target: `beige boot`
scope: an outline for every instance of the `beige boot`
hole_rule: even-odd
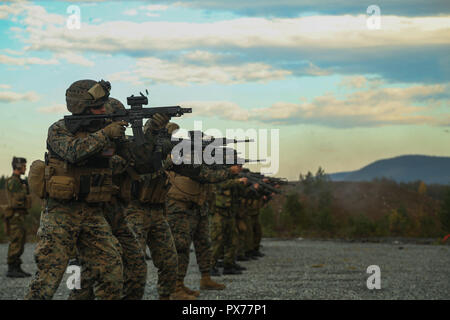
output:
[[[203,274],[201,279],[200,282],[200,289],[203,290],[222,290],[226,288],[227,287],[223,284],[218,283],[214,281],[211,279],[209,274]]]
[[[182,283],[182,287],[185,292],[189,295],[197,297],[200,295],[200,292],[195,290],[193,290],[187,287],[183,284]]]
[[[187,294],[183,288],[183,283],[177,280],[175,292],[171,294],[170,299],[173,300],[196,300],[196,297],[192,295]]]

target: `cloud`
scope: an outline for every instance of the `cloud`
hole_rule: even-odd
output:
[[[129,16],[136,16],[138,13],[139,12],[135,9],[129,9],[125,11],[124,10],[123,14]]]
[[[126,21],[105,22],[99,25],[83,24],[83,32],[73,32],[64,27],[47,29],[31,27],[28,42],[33,50],[86,50],[102,52],[120,52],[125,53],[146,52],[162,50],[172,50],[233,47],[241,49],[271,47],[282,49],[291,48],[304,48],[325,50],[330,49],[382,48],[384,46],[436,45],[449,44],[448,31],[450,24],[448,17],[425,17],[421,18],[383,17],[382,29],[376,31],[367,29],[365,16],[317,16],[289,19],[244,18],[205,23],[168,22],[152,21],[139,23]]]
[[[92,61],[91,61],[80,55],[76,54],[72,52],[62,52],[60,53],[56,53],[54,56],[59,59],[64,59],[68,62],[73,64],[77,64],[82,66],[91,67],[95,65],[96,64]]]
[[[45,107],[41,107],[36,110],[40,113],[48,113],[52,114],[54,113],[58,114],[65,113],[67,112],[67,108],[66,105],[62,104],[56,104],[49,106]]]
[[[131,16],[135,16],[139,14],[140,13],[145,13],[147,17],[148,16],[153,17],[158,17],[160,14],[156,12],[160,11],[164,11],[168,9],[170,7],[167,5],[148,5],[144,6],[140,6],[140,7],[136,9],[136,8],[129,9],[123,12],[124,15]]]
[[[33,102],[39,100],[39,98],[38,94],[34,92],[20,93],[13,92],[9,91],[0,91],[0,102],[9,103],[20,101],[31,101]]]
[[[238,105],[232,102],[224,101],[186,101],[179,104],[186,108],[193,108],[193,112],[192,116],[212,117],[216,117],[227,120],[240,121],[246,121],[250,119],[249,111],[244,109]]]
[[[22,5],[27,17],[22,22],[26,27],[26,34],[19,37],[31,51],[70,52],[81,54],[85,52],[98,52],[106,54],[123,54],[133,57],[147,57],[170,60],[179,60],[182,55],[189,59],[187,52],[192,52],[191,63],[199,64],[195,56],[203,53],[205,60],[208,54],[219,64],[243,65],[261,62],[275,70],[288,70],[295,76],[321,76],[335,73],[347,75],[362,74],[373,74],[396,82],[413,82],[436,83],[450,80],[449,38],[450,22],[449,16],[409,17],[382,15],[381,30],[368,30],[366,23],[366,14],[354,15],[320,15],[290,18],[251,18],[245,17],[204,23],[160,21],[148,21],[139,23],[132,21],[113,21],[96,24],[83,23],[82,31],[67,29],[63,23],[66,16],[47,13],[44,8],[33,10],[37,6]],[[145,6],[162,11],[164,7]]]
[[[9,5],[0,5],[0,20],[4,19],[8,19],[10,15],[16,15],[20,14],[23,10],[23,7],[19,4],[11,4]]]
[[[348,127],[416,124],[423,125],[450,125],[450,116],[437,112],[440,106],[447,105],[450,101],[448,85],[416,85],[405,88],[396,87],[384,88],[369,88],[365,90],[350,93],[344,98],[337,98],[332,92],[316,97],[310,102],[295,103],[283,102],[277,102],[269,107],[263,108],[246,109],[234,103],[222,101],[204,101],[182,102],[181,105],[193,108],[193,114],[208,117],[216,117],[227,120],[242,121],[254,121],[278,125],[307,124],[317,124],[330,127]]]
[[[9,89],[12,87],[10,85],[4,84],[0,84],[0,89]]]
[[[225,84],[232,84],[245,82],[260,81],[264,82],[274,80],[282,79],[291,74],[291,72],[286,70],[273,69],[271,66],[260,63],[253,63],[238,65],[231,65],[227,66],[221,65],[198,65],[167,61],[155,58],[139,58],[136,63],[136,67],[133,71],[115,73],[107,77],[112,81],[122,81],[127,80],[133,83],[141,82],[168,83],[180,86],[185,86],[189,84],[196,83],[204,84],[213,82]]]
[[[342,15],[343,14],[365,14],[367,8],[370,3],[363,3],[357,0],[345,0],[341,1],[329,0],[316,1],[312,0],[279,0],[275,1],[271,0],[246,1],[238,0],[230,0],[226,1],[218,0],[185,0],[177,2],[177,5],[189,8],[220,11],[230,11],[235,13],[249,16],[286,17],[294,17],[304,13],[313,12],[324,14]],[[381,14],[388,15],[417,16],[441,15],[450,13],[450,7],[447,0],[434,0],[426,2],[418,0],[409,0],[406,5],[404,0],[377,0],[374,4],[378,5],[381,10]],[[172,3],[172,1],[164,0],[157,0],[158,3]]]
[[[16,55],[23,55],[24,53],[24,51],[20,51],[8,49],[1,49],[5,52],[9,54]]]
[[[32,65],[52,65],[57,64],[59,63],[57,59],[44,59],[33,57],[12,57],[4,55],[0,55],[0,64],[13,65],[21,66]]]
[[[378,78],[368,78],[364,76],[345,76],[337,86],[349,89],[359,89],[368,87],[372,88],[376,88],[381,86],[383,83],[382,79]]]

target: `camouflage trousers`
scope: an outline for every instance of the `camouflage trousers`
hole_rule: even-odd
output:
[[[70,253],[76,245],[80,260],[84,264],[89,265],[91,269],[91,275],[95,282],[94,289],[94,296],[99,299],[121,299],[123,287],[123,267],[120,253],[117,246],[117,240],[113,237],[111,229],[104,216],[104,205],[90,205],[81,201],[61,202],[50,198],[47,202],[47,208],[41,214],[40,226],[37,234],[38,242],[35,251],[35,261],[38,269],[30,285],[26,299],[51,299],[58,288],[67,266]]]
[[[129,204],[125,211],[125,220],[135,234],[139,243],[146,241],[151,253],[153,265],[158,269],[158,293],[160,297],[167,297],[175,291],[177,276],[177,253],[173,237],[168,223],[164,213],[164,206],[161,204],[143,204],[135,200]]]
[[[253,233],[251,229],[250,230],[251,224],[251,218],[246,213],[242,216],[236,218],[236,222],[238,233],[238,241],[237,256],[243,256],[247,252],[252,250],[253,237]]]
[[[26,232],[24,223],[25,221],[25,212],[18,210],[13,213],[13,215],[8,219],[9,231],[8,235],[10,240],[7,256],[7,261],[8,265],[20,265],[22,262],[20,258],[23,253],[26,240]]]
[[[117,240],[117,245],[122,254],[123,272],[124,283],[122,299],[127,300],[139,300],[143,298],[146,283],[147,271],[147,267],[141,247],[134,234],[125,221],[124,213],[126,205],[118,200],[113,203],[106,206],[105,218],[111,226],[113,234]],[[81,289],[73,289],[69,297],[70,300],[90,300],[95,298],[93,289],[94,287],[94,280],[92,276],[92,269],[87,265],[83,265],[81,277]]]
[[[189,264],[191,242],[193,242],[198,266],[201,274],[209,274],[211,259],[211,244],[209,234],[209,223],[208,216],[205,210],[197,204],[192,202],[186,202],[170,199],[167,201],[168,221],[173,234],[178,256],[178,280],[183,282],[186,275]]]
[[[259,212],[258,214],[254,214],[249,216],[250,218],[250,227],[251,237],[249,240],[249,244],[250,250],[259,250],[260,245],[262,237],[262,227],[259,218]]]
[[[231,208],[224,208],[216,207],[216,210],[212,219],[211,231],[212,253],[212,265],[215,265],[223,252],[224,260],[224,265],[227,266],[233,265],[235,261],[238,237],[236,225],[236,220],[232,212]]]

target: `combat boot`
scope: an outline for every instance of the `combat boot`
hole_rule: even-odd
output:
[[[254,256],[252,252],[251,251],[247,251],[245,254],[246,257],[250,260],[256,260],[259,258],[255,256]]]
[[[220,268],[224,267],[223,260],[218,260],[216,263],[216,267],[222,267]]]
[[[189,295],[196,297],[198,297],[200,294],[200,292],[195,290],[193,290],[187,287],[183,284],[182,283],[182,287],[186,294],[187,293]]]
[[[8,266],[8,270],[6,274],[7,277],[16,278],[20,278],[29,277],[32,275],[26,272],[21,269],[20,264],[9,264]]]
[[[253,253],[254,256],[259,257],[263,257],[266,255],[262,253],[258,250],[254,250]]]
[[[183,286],[182,282],[178,281],[177,280],[175,292],[171,294],[170,299],[173,300],[196,300],[196,297],[191,295],[187,294],[183,288]]]
[[[211,266],[210,272],[210,276],[221,276],[220,270],[216,267],[218,266],[213,266],[212,268]]]
[[[242,274],[242,272],[241,271],[236,269],[233,265],[225,265],[224,268],[223,273],[224,275],[228,274],[229,275],[233,275]]]
[[[242,271],[247,270],[247,268],[240,265],[236,263],[234,263],[233,267],[237,270]]]
[[[248,261],[250,260],[247,256],[243,255],[241,255],[237,257],[237,261]]]
[[[225,289],[226,286],[223,284],[218,283],[214,281],[211,279],[209,274],[203,274],[200,281],[200,289],[203,290],[221,290]]]

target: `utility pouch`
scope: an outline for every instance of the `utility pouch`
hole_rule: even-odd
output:
[[[113,191],[112,176],[108,174],[102,174],[98,173],[90,175],[90,187],[88,195],[85,197],[85,201],[90,203],[103,202],[107,202],[111,201]]]
[[[35,195],[41,199],[45,198],[46,194],[45,185],[45,171],[46,167],[44,161],[40,160],[35,160],[31,165],[28,177],[29,188],[31,193]]]
[[[52,176],[48,182],[48,193],[51,198],[63,200],[68,200],[73,199],[76,193],[75,186],[75,182],[74,178],[66,176]]]
[[[138,198],[140,202],[160,203],[164,203],[168,189],[167,179],[163,176],[158,176],[153,178],[146,176],[140,185],[139,195]]]

